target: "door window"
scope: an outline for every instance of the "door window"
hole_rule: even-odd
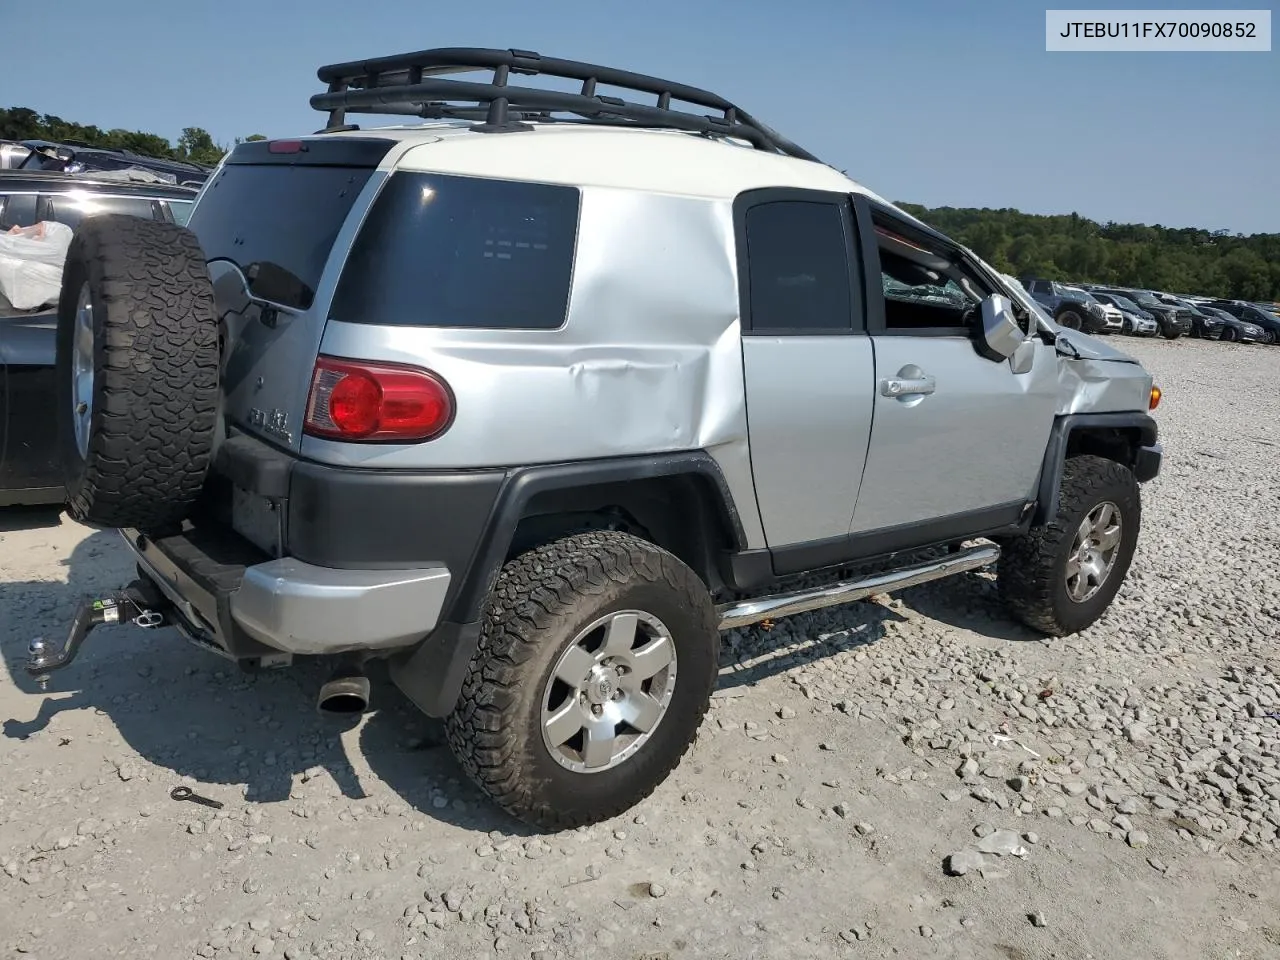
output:
[[[757,333],[816,334],[846,332],[862,326],[861,320],[854,324],[855,297],[852,272],[854,263],[849,250],[845,211],[841,203],[816,200],[778,200],[755,203],[745,213],[745,235],[748,257],[748,312],[750,331]]]
[[[918,230],[877,211],[873,215],[881,274],[881,290],[884,300],[884,333],[919,336],[972,336],[981,332],[981,304],[989,296],[999,293],[1010,299],[1014,314],[1024,331],[1030,330],[1030,315],[1022,305],[996,284],[961,250],[949,247]]]

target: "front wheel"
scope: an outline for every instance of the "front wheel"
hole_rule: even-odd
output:
[[[1077,456],[1064,463],[1058,512],[1052,523],[1007,543],[998,564],[998,590],[1015,617],[1032,628],[1053,637],[1080,632],[1094,623],[1113,601],[1129,569],[1137,542],[1141,516],[1140,489],[1131,471],[1120,463],[1094,456]]]
[[[1261,343],[1270,345],[1275,343],[1277,338],[1276,333],[1270,330],[1264,330],[1260,338]]]
[[[1161,333],[1164,338],[1171,341],[1180,338],[1182,334],[1180,328],[1173,326],[1166,326],[1161,329]]]
[[[1081,316],[1073,310],[1066,310],[1061,313],[1057,319],[1057,323],[1064,328],[1079,331],[1084,329],[1084,322]]]
[[[598,531],[566,537],[518,556],[503,567],[486,605],[479,647],[471,662],[458,705],[445,723],[448,743],[469,778],[504,810],[521,820],[543,829],[570,829],[617,816],[647,797],[670,775],[692,743],[708,707],[718,667],[719,631],[711,596],[698,576],[675,556],[637,537],[614,531]]]

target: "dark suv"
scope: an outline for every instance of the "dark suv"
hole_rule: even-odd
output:
[[[1176,339],[1184,335],[1190,335],[1193,328],[1193,319],[1191,311],[1162,301],[1150,290],[1101,287],[1090,287],[1092,292],[1124,296],[1155,317],[1159,325],[1161,335],[1167,339]]]
[[[0,506],[60,502],[64,493],[57,455],[54,382],[56,315],[56,302],[30,310],[16,310],[0,289],[0,395],[6,402],[0,406]],[[0,170],[0,233],[46,221],[57,221],[76,229],[85,217],[101,213],[122,213],[158,221],[185,224],[197,193],[196,189],[162,184],[139,184],[57,173],[22,170]]]
[[[1069,329],[1079,329],[1088,334],[1109,333],[1121,333],[1124,329],[1123,315],[1119,309],[1096,300],[1086,289],[1055,281],[1028,277],[1020,278],[1020,281],[1029,294],[1051,314],[1055,322]]]

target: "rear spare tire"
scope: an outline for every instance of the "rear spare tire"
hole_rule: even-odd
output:
[[[178,225],[126,215],[106,214],[85,218],[73,237],[64,266],[56,340],[56,405],[69,515],[94,526],[158,530],[180,522],[200,493],[212,454],[219,387],[219,338],[213,291],[203,254],[193,233]]]

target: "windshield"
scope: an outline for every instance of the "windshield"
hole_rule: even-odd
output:
[[[1140,307],[1130,299],[1122,296],[1115,295],[1111,295],[1110,299],[1116,306],[1124,310],[1135,312],[1140,311]]]

